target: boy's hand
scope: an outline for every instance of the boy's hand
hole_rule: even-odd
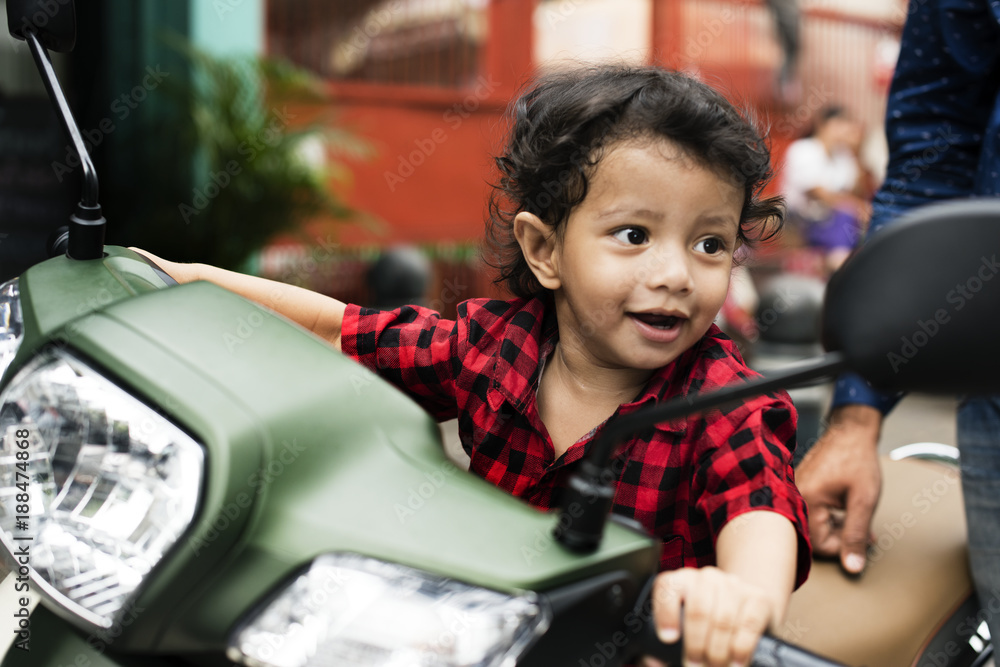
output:
[[[748,665],[754,649],[761,636],[775,622],[773,596],[737,576],[713,567],[688,568],[662,573],[656,577],[653,594],[654,621],[661,641],[672,643],[678,640],[683,621],[684,667],[728,667]]]

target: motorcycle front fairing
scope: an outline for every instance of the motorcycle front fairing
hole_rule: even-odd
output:
[[[0,388],[1,401],[19,372],[56,348],[147,405],[203,447],[203,476],[192,521],[136,588],[121,613],[103,625],[81,617],[47,592],[44,605],[83,633],[73,639],[38,635],[30,653],[11,649],[4,664],[38,664],[40,650],[77,653],[82,639],[99,665],[118,654],[223,656],[251,611],[261,608],[319,558],[357,555],[512,596],[531,595],[547,616],[535,634],[549,636],[536,645],[535,656],[557,649],[570,665],[578,661],[566,653],[566,633],[585,630],[579,656],[588,659],[599,642],[617,641],[640,626],[629,613],[649,575],[657,570],[658,544],[635,529],[612,523],[599,550],[584,557],[568,552],[550,538],[557,516],[540,512],[451,464],[444,455],[436,423],[410,399],[308,332],[269,311],[207,282],[165,287],[156,272],[130,251],[108,246],[106,258],[81,262],[58,257],[33,267],[19,279],[25,336]]]

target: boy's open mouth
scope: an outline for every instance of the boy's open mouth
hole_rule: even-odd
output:
[[[629,313],[629,316],[643,323],[658,329],[667,330],[671,329],[680,324],[682,318],[677,316],[648,313]]]

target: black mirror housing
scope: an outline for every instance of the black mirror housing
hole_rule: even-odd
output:
[[[992,393],[1000,389],[1000,198],[974,198],[921,207],[873,235],[829,281],[822,318],[822,343],[827,350],[843,352],[848,367],[865,377],[876,388],[893,391],[915,391],[938,394],[963,393]]]
[[[25,30],[31,29],[37,36],[42,45],[48,50],[58,52],[69,52],[74,48],[76,37],[75,7],[73,0],[7,0],[6,4],[9,33],[17,39],[25,40]]]

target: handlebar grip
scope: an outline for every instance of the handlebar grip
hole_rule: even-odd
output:
[[[806,650],[765,634],[758,643],[751,660],[751,667],[844,667],[842,664],[817,655]],[[672,666],[682,664],[683,640],[673,644],[666,644],[660,641],[656,635],[654,623],[646,623],[646,628],[640,642],[640,654],[656,658]]]
[[[765,634],[760,640],[754,652],[751,662],[752,667],[844,667],[842,664],[820,656],[806,650]]]
[[[678,642],[670,644],[664,643],[657,637],[654,620],[650,619],[644,625],[643,629],[638,638],[638,650],[637,655],[649,656],[657,659],[671,666],[682,664],[683,646],[683,635]]]

